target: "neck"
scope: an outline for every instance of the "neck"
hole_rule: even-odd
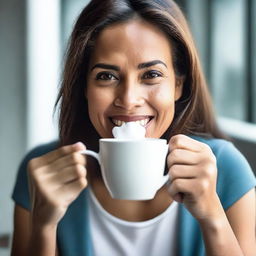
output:
[[[157,193],[154,199],[145,201],[135,201],[125,200],[113,199],[109,193],[101,177],[91,179],[91,187],[97,199],[103,208],[108,212],[114,216],[124,220],[131,221],[143,221],[151,219],[159,215],[169,207],[173,200],[169,195],[166,186],[163,186]]]

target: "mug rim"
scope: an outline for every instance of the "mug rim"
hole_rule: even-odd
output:
[[[156,138],[149,138],[133,139],[124,139],[108,138],[102,138],[98,141],[103,142],[112,142],[119,143],[128,142],[132,143],[143,142],[155,141],[156,142],[163,143],[163,142],[167,144],[167,140],[166,139]]]

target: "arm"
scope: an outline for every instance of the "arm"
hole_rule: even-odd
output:
[[[36,252],[30,254],[35,255],[39,255],[40,251],[43,255],[47,255],[47,251],[51,252],[55,250],[54,248],[56,248],[55,256],[58,256],[58,250],[56,244],[56,233],[51,231],[41,234],[40,228],[37,235],[32,235],[30,227],[30,212],[16,204],[14,212],[14,229],[12,245],[12,250],[11,255],[14,256],[18,255],[19,256],[26,256],[28,250]],[[47,250],[44,251],[44,248],[39,249],[41,245],[47,243]],[[30,245],[34,245],[34,248],[29,249]],[[41,242],[39,244],[35,244],[39,242],[37,241]]]
[[[226,213],[230,224],[243,251],[245,256],[246,255],[252,256],[256,254],[256,202],[255,189],[252,189],[232,206],[228,209]]]
[[[216,159],[211,150],[207,145],[183,135],[173,136],[170,142],[170,152],[167,160],[169,168],[169,173],[171,181],[169,191],[174,200],[183,203],[190,212],[197,220],[201,228],[206,249],[207,255],[212,256],[223,256],[227,255],[238,256],[250,256],[255,254],[255,196],[253,192],[248,193],[230,207],[226,214],[216,191],[217,177],[217,166]]]
[[[56,255],[56,235],[58,223],[63,217],[69,206],[77,197],[83,189],[87,186],[86,171],[85,165],[86,163],[85,158],[78,152],[86,148],[80,143],[63,147],[29,161],[27,169],[28,169],[29,190],[31,201],[31,210],[30,212],[21,207],[16,205],[15,209],[14,232],[12,255],[17,255],[44,256],[42,255],[52,256]]]
[[[30,223],[29,218],[29,211],[23,208],[18,205],[15,205],[14,214],[14,229],[12,245],[12,251],[11,255],[14,256],[18,255],[22,256],[26,256],[27,254],[27,249],[29,242],[30,236],[29,227]]]
[[[228,209],[226,213],[223,210],[219,217],[211,220],[203,221],[200,224],[204,238],[207,255],[239,255],[252,256],[256,253],[255,230],[255,193],[254,189],[250,191]]]

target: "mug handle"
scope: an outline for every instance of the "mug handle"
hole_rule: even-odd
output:
[[[168,172],[167,174],[163,176],[159,184],[158,189],[160,189],[163,185],[169,181],[169,177],[170,179]],[[166,157],[167,159],[167,155],[169,147],[167,143],[166,148]],[[165,164],[165,168],[167,168],[167,164]]]
[[[88,155],[94,157],[100,164],[100,159],[99,154],[91,150],[85,150],[78,152],[85,155]]]

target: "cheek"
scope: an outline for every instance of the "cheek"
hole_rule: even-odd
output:
[[[105,90],[94,88],[88,88],[87,94],[88,108],[90,118],[93,123],[97,122],[100,120],[98,119],[103,119],[104,115],[104,114],[109,107],[112,103],[113,99],[112,94]]]
[[[101,90],[97,90],[96,88],[90,88],[89,86],[87,93],[88,106],[90,110],[94,111],[96,109],[101,108],[101,104],[102,106],[103,104],[104,106],[106,97],[103,96]]]
[[[152,99],[151,102],[154,102],[155,107],[158,108],[159,111],[168,111],[173,110],[174,105],[175,101],[174,96],[174,91],[171,86],[167,85],[166,86],[160,87],[153,91],[152,90],[151,99]]]

